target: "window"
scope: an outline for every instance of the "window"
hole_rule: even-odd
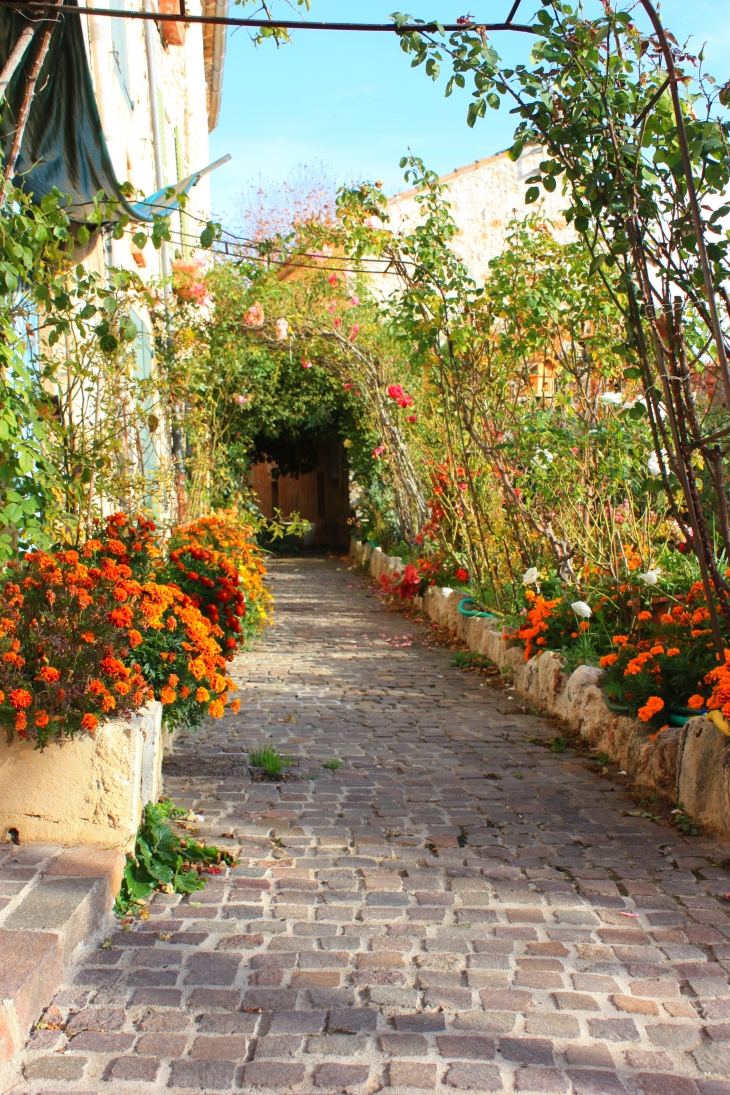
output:
[[[113,65],[119,80],[126,100],[130,110],[135,109],[130,92],[130,83],[127,44],[127,34],[126,21],[122,19],[111,19],[111,28]],[[124,10],[124,0],[111,0],[110,6],[116,10]]]

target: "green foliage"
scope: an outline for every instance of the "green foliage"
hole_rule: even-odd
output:
[[[170,799],[156,805],[149,802],[145,807],[143,820],[137,834],[134,855],[128,855],[120,891],[115,902],[114,911],[117,916],[125,916],[137,906],[146,904],[151,895],[160,890],[167,893],[191,893],[205,887],[205,881],[201,873],[207,869],[236,865],[234,857],[214,847],[202,845],[191,839],[182,839],[166,822],[185,812],[178,809]]]
[[[568,746],[568,739],[563,736],[557,736],[550,740],[550,750],[554,753],[561,753],[565,752]]]
[[[334,758],[330,760],[323,763],[323,767],[333,771],[338,769],[343,766],[343,762],[338,758]]]
[[[274,747],[270,745],[265,746],[248,751],[249,764],[253,767],[263,768],[267,777],[273,779],[280,777],[285,767],[292,763],[294,758],[283,755]]]

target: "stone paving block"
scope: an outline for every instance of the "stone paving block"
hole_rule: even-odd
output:
[[[499,1069],[495,1066],[471,1063],[455,1062],[450,1065],[444,1081],[446,1085],[461,1090],[474,1090],[492,1092],[504,1091]]]
[[[402,1087],[422,1089],[432,1089],[436,1087],[437,1081],[437,1070],[434,1064],[405,1061],[397,1061],[389,1063],[388,1070],[388,1076],[389,1086],[398,1088]]]

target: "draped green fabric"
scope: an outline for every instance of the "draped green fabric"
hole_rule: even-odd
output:
[[[15,182],[39,200],[55,187],[71,198],[70,214],[74,221],[85,221],[93,208],[93,196],[101,190],[111,198],[121,200],[122,196],[102,130],[88,64],[80,16],[63,14],[54,28],[47,56],[40,73],[21,147]],[[0,122],[0,145],[4,156],[8,156],[28,73],[37,49],[39,30],[9,84]],[[0,69],[4,65],[15,43],[32,16],[2,8],[0,12]]]

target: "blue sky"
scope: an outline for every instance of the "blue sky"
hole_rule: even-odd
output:
[[[506,110],[492,112],[471,131],[464,121],[469,98],[466,92],[444,99],[444,78],[434,85],[421,68],[414,70],[391,35],[302,31],[292,33],[292,43],[277,49],[271,40],[255,47],[246,29],[229,34],[220,122],[211,136],[211,160],[229,152],[233,160],[211,176],[213,212],[226,224],[234,221],[237,196],[246,184],[259,178],[274,181],[287,176],[301,164],[323,164],[336,182],[381,179],[391,194],[405,187],[397,161],[409,148],[441,174],[508,147],[515,122]],[[312,0],[309,19],[386,22],[390,13],[399,10],[449,23],[469,11],[476,20],[494,21],[510,8],[508,0],[389,0]],[[695,52],[706,42],[706,69],[724,82],[730,77],[730,18],[727,0],[665,0],[661,7],[664,23],[681,43],[690,35]],[[512,62],[527,58],[530,38],[518,35],[496,35],[493,42],[503,58]],[[288,9],[282,0],[274,0],[274,10],[283,17]],[[526,16],[535,9],[534,0],[522,0]],[[243,14],[240,7],[231,3],[231,15]],[[252,15],[255,0],[243,10]]]

